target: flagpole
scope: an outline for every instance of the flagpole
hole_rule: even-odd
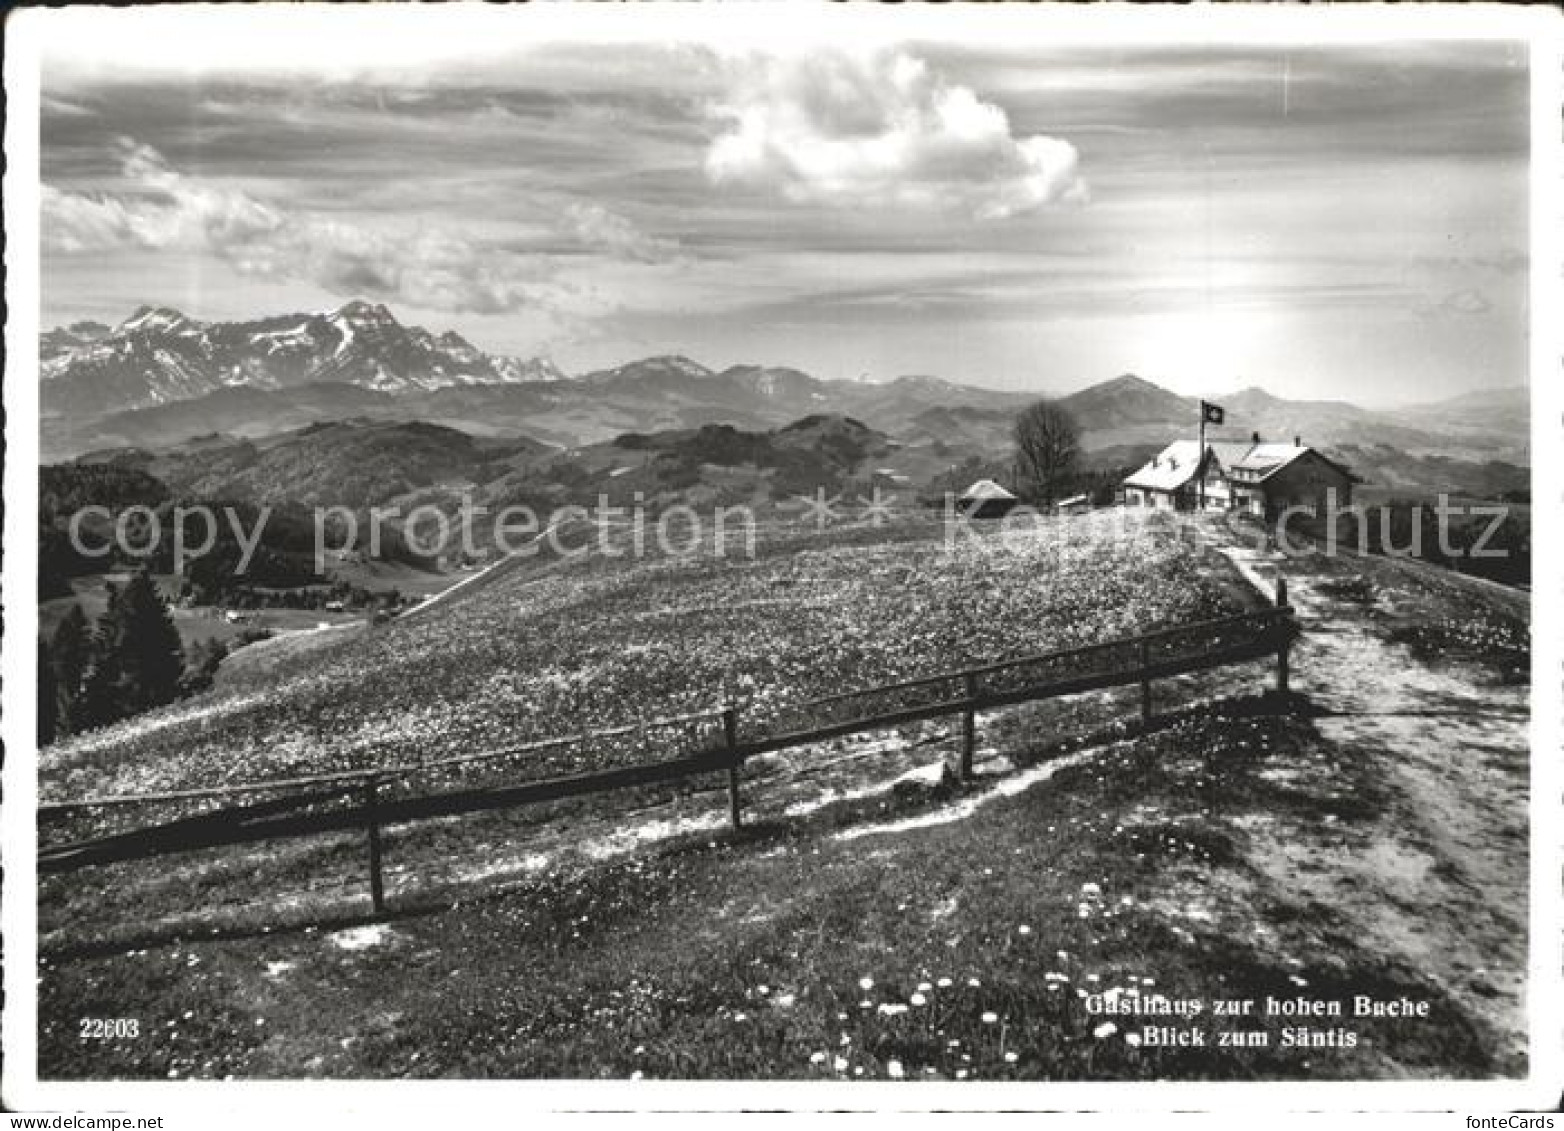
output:
[[[1204,461],[1206,453],[1205,431],[1206,427],[1206,408],[1205,403],[1202,399],[1199,404],[1199,414],[1200,418],[1198,436],[1197,467],[1198,489],[1198,510],[1203,514],[1205,507],[1205,474]]]

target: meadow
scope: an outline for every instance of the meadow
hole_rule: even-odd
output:
[[[738,837],[695,832],[615,858],[552,867],[522,879],[410,902],[380,921],[344,912],[282,927],[191,929],[104,952],[51,953],[41,967],[42,1070],[46,1076],[151,1078],[398,1077],[792,1078],[831,1081],[1360,1078],[1387,1075],[1490,1075],[1514,1068],[1443,986],[1406,957],[1380,952],[1347,913],[1263,869],[1269,821],[1292,845],[1365,843],[1385,794],[1371,764],[1322,742],[1308,723],[1238,702],[1188,713],[1157,734],[1051,762],[1043,784],[963,810],[881,801],[827,818],[761,822]],[[1283,1046],[1282,1030],[1301,1027],[1272,1016],[1240,1028],[1268,1033],[1263,1049],[1214,1047],[1231,1022],[1210,1014],[1213,998],[1348,999],[1355,994],[1430,1000],[1436,1023],[1351,1022],[1356,1045]],[[1103,1013],[1099,1005],[1160,997],[1209,1003],[1191,1024],[1209,1044],[1198,1049],[1151,1047],[1142,1025],[1168,1019]],[[141,1018],[149,1039],[82,1044],[73,1019],[111,1009]],[[1023,736],[1010,750],[1023,765],[1039,754]],[[1336,1024],[1303,1023],[1322,1043]]]
[[[1455,580],[1410,564],[1294,562],[1304,604],[1326,619],[1300,643],[1294,696],[1267,695],[1269,664],[1161,682],[1152,725],[1140,725],[1134,687],[983,714],[975,783],[953,782],[954,728],[942,720],[760,758],[745,769],[745,829],[730,832],[718,780],[387,829],[388,915],[369,915],[361,834],[250,846],[43,877],[40,889],[40,1066],[45,1077],[769,1077],[838,1080],[1240,1079],[1511,1075],[1524,1064],[1514,1036],[1522,984],[1504,944],[1518,929],[1493,906],[1476,932],[1472,893],[1502,891],[1524,906],[1524,825],[1508,798],[1525,757],[1495,730],[1493,767],[1458,767],[1496,787],[1471,820],[1493,839],[1469,846],[1443,802],[1476,795],[1436,757],[1410,786],[1401,760],[1374,746],[1378,715],[1347,716],[1331,681],[1345,641],[1367,669],[1422,664],[1396,634],[1450,622],[1477,608]],[[991,528],[947,554],[936,523],[766,531],[755,560],[516,562],[408,620],[257,645],[217,692],[52,750],[43,781],[51,795],[172,786],[407,760],[736,700],[759,728],[819,694],[1236,612],[1261,600],[1209,543],[1179,536],[1162,517],[1115,514],[1051,521],[1022,535]],[[1350,999],[1355,994],[1428,1001],[1431,1023],[1354,1022],[1351,1048],[1314,1023],[1304,1047],[1282,1045],[1285,1021],[1264,1019],[1261,1049],[1153,1048],[1136,1018],[1097,1011],[1091,1002],[1225,997]],[[503,767],[521,777],[648,755],[631,743],[582,745]],[[138,1016],[150,1038],[82,1043],[76,1022],[94,1015]],[[1483,640],[1526,647],[1497,607],[1483,612]],[[1211,1039],[1228,1025],[1207,1016],[1193,1024]],[[1396,718],[1396,730],[1422,736],[1427,725]]]
[[[1051,649],[1090,643],[1244,609],[1243,598],[1200,566],[1200,554],[1155,521],[1104,516],[1045,521],[1039,529],[1008,535],[994,528],[946,545],[938,521],[914,519],[886,529],[857,527],[819,532],[777,531],[759,542],[755,558],[630,560],[620,557],[507,564],[436,612],[380,625],[320,634],[303,649],[269,645],[253,651],[208,694],[57,744],[40,757],[40,796],[54,800],[242,783],[300,774],[399,765],[734,703],[749,727],[765,728],[799,703],[840,691]],[[529,776],[566,772],[645,755],[632,745],[541,754],[523,768]]]

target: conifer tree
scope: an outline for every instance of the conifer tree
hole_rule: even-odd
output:
[[[72,723],[75,730],[83,730],[105,725],[123,716],[125,712],[120,693],[118,610],[120,594],[113,582],[107,582],[107,609],[99,616],[91,641],[91,659],[83,678],[82,691],[77,701]]]
[[[79,605],[73,605],[54,632],[50,646],[56,701],[55,715],[61,731],[67,733],[73,729],[84,680],[92,661],[92,638],[86,618]]]
[[[125,713],[137,713],[172,701],[178,697],[184,665],[182,644],[171,615],[148,571],[143,569],[132,577],[115,606],[113,644],[118,666],[119,701]]]

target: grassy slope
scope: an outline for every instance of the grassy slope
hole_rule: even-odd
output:
[[[412,913],[368,934],[340,922],[319,928],[170,943],[47,967],[41,991],[45,1075],[628,1076],[887,1078],[895,1060],[907,1077],[957,1079],[1365,1077],[1498,1072],[1481,1028],[1414,967],[1365,945],[1335,912],[1249,865],[1246,821],[1281,818],[1349,847],[1379,802],[1373,769],[1321,743],[1307,723],[1266,714],[1220,718],[1200,713],[1153,737],[1112,745],[1039,786],[942,825],[841,839],[829,825],[767,824],[739,840],[698,838],[612,864],[556,873],[433,913]],[[1133,1021],[1099,1037],[1081,994],[1117,989],[1124,994],[1213,997],[1404,995],[1433,1003],[1432,1024],[1307,1022],[1318,1033],[1340,1024],[1359,1033],[1359,1048],[1152,1050],[1125,1042]],[[110,1010],[142,1017],[158,1038],[83,1047],[71,1019]],[[898,814],[892,811],[842,819],[856,833]],[[1283,783],[1269,772],[1280,762],[1295,769]]]
[[[304,646],[256,653],[212,694],[53,747],[41,757],[41,792],[51,799],[158,790],[432,758],[733,702],[744,705],[746,727],[768,725],[808,698],[979,661],[1105,639],[1238,608],[1231,592],[1200,581],[1190,549],[1135,526],[1120,532],[1103,520],[1070,520],[1039,535],[1006,541],[988,533],[945,553],[939,523],[914,521],[894,528],[783,535],[762,544],[756,560],[642,561],[597,556],[578,563],[527,561],[503,568],[437,613],[358,632],[324,633]],[[615,760],[645,760],[643,749],[604,746],[528,767],[542,774]]]
[[[526,818],[391,834],[388,857],[413,871],[412,884],[393,887],[397,918],[365,936],[351,926],[362,902],[361,843],[325,842],[295,859],[244,857],[204,864],[196,875],[162,864],[150,874],[107,869],[46,888],[43,920],[101,938],[159,898],[192,901],[205,923],[93,952],[60,935],[42,974],[42,1068],[45,1076],[576,1075],[864,1077],[955,1078],[1355,1077],[1513,1074],[1520,1063],[1440,971],[1362,928],[1377,906],[1415,923],[1422,909],[1403,894],[1360,890],[1350,907],[1340,885],[1373,885],[1376,867],[1343,869],[1336,887],[1277,868],[1279,842],[1307,869],[1371,858],[1387,824],[1411,827],[1392,767],[1358,744],[1334,742],[1307,719],[1276,717],[1273,703],[1241,701],[1192,713],[1152,736],[1094,746],[1047,782],[960,815],[992,786],[958,798],[948,786],[874,793],[797,818],[754,790],[757,826],[738,839],[698,831],[607,862],[559,856],[542,872],[503,883],[436,885],[439,858],[485,859],[539,833]],[[1357,1030],[1357,1049],[1153,1051],[1124,1041],[1130,1022],[1099,1038],[1078,993],[1112,989],[1173,997],[1406,995],[1431,1002],[1429,1023],[1308,1022]],[[1206,604],[1223,602],[1230,576],[1188,547],[1165,547],[1154,571],[1140,557],[1094,552],[1124,574],[1122,589],[1096,581],[1097,604],[1072,591],[1052,625],[1157,608],[1159,577],[1172,572]],[[1023,711],[984,720],[983,741],[1022,767],[1060,754],[1051,739],[1096,718]],[[295,883],[273,908],[212,914],[265,863]],[[139,1016],[158,1038],[83,1046],[73,1019],[98,1014]],[[1256,686],[1253,674],[1192,683],[1185,694],[1232,694]],[[947,822],[857,835],[909,815]],[[721,801],[709,793],[688,800],[720,813]],[[1438,623],[1459,606],[1453,595],[1438,605]],[[1387,571],[1373,582],[1382,591],[1402,582]],[[904,736],[903,759],[919,758],[913,736]],[[1439,865],[1459,881],[1462,863]]]

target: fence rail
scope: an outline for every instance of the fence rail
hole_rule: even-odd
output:
[[[381,830],[386,825],[569,799],[726,772],[731,824],[741,826],[740,774],[747,759],[778,751],[939,717],[962,716],[960,773],[970,779],[979,711],[1120,686],[1140,685],[1142,717],[1152,718],[1152,681],[1275,656],[1278,691],[1288,690],[1290,650],[1299,630],[1287,600],[1285,580],[1278,580],[1274,607],[1069,649],[1057,650],[839,694],[802,704],[800,711],[941,687],[950,691],[930,700],[862,710],[838,721],[741,737],[739,710],[730,706],[411,765],[149,795],[108,797],[40,806],[41,817],[113,807],[283,790],[287,795],[183,817],[94,838],[39,848],[38,870],[49,873],[225,846],[362,829],[367,837],[372,902],[377,912],[384,909]],[[671,759],[570,775],[396,797],[383,796],[382,786],[433,770],[639,732],[721,720],[721,734],[714,744]]]

